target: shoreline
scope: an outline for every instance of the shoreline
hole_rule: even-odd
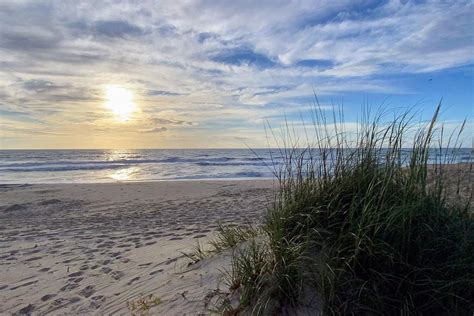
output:
[[[127,180],[115,180],[111,178],[111,180],[91,182],[75,182],[67,181],[63,182],[59,181],[49,182],[3,182],[0,179],[0,189],[2,186],[15,185],[68,185],[72,184],[76,185],[97,184],[120,184],[141,183],[145,184],[150,183],[154,183],[193,182],[228,182],[251,181],[272,181],[277,183],[278,179],[274,175],[270,177],[233,177],[225,178],[227,177],[204,178],[183,178],[161,179],[149,179]],[[473,160],[468,162],[461,162],[443,163],[443,169],[449,171],[455,169],[461,169],[464,167],[468,167],[473,168],[474,164]],[[429,170],[433,170],[433,167],[439,164],[427,164]]]
[[[118,180],[103,182],[37,182],[39,183],[33,182],[15,183],[1,182],[0,180],[0,186],[17,185],[78,185],[101,184],[118,184],[141,183],[146,184],[150,183],[173,182],[228,182],[251,181],[279,181],[274,177],[243,177],[239,178],[207,178],[185,179],[162,179],[150,180]]]

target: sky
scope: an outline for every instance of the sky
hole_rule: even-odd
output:
[[[267,147],[265,124],[277,129],[288,122],[299,130],[313,108],[316,93],[322,112],[332,113],[333,108],[343,108],[348,126],[355,125],[362,107],[369,106],[391,112],[410,107],[426,120],[443,97],[442,118],[447,129],[452,129],[467,118],[467,133],[473,135],[474,81],[474,1],[234,1],[82,1],[78,0],[10,1],[0,0],[0,149],[87,148],[182,148]]]

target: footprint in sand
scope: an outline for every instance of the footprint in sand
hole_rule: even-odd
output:
[[[117,246],[119,248],[124,248],[133,246],[133,244],[122,244]]]
[[[51,305],[57,307],[62,305],[66,305],[69,301],[67,299],[63,298],[59,298],[55,300],[54,300]]]
[[[115,271],[110,274],[110,275],[113,279],[118,280],[120,280],[125,274],[124,272],[120,271]]]
[[[70,303],[75,303],[80,301],[82,299],[79,297],[73,297],[68,299]]]
[[[69,274],[68,278],[69,277],[76,277],[80,276],[84,274],[85,273],[81,271],[77,271],[79,272],[76,272]]]
[[[109,242],[105,242],[97,245],[96,247],[99,248],[109,248],[111,247],[116,243],[112,241],[107,241]]]
[[[124,240],[126,241],[124,242],[132,242],[136,243],[140,241],[140,238],[129,238]]]
[[[90,307],[93,308],[97,309],[98,308],[105,302],[106,298],[103,296],[102,295],[98,295],[91,298],[91,300]]]
[[[156,274],[165,271],[162,269],[158,269],[160,270],[156,270],[149,273],[149,275],[155,275]]]
[[[48,200],[44,200],[38,203],[39,205],[43,206],[47,206],[49,205],[61,203],[61,200],[55,199],[46,199]]]
[[[87,298],[94,294],[95,292],[94,286],[90,285],[88,286],[87,286],[78,293],[86,298]]]
[[[40,298],[42,302],[43,301],[44,302],[51,299],[52,298],[56,296],[56,294],[47,294],[45,295]]]
[[[111,268],[107,267],[103,267],[101,270],[102,272],[107,274],[111,272],[113,270]]]
[[[37,260],[42,259],[42,257],[34,257],[27,259],[24,261],[29,262]]]
[[[34,250],[33,250],[29,252],[25,252],[24,254],[27,255],[34,254],[42,251],[42,249],[36,249]],[[37,247],[37,245],[34,246]]]
[[[74,283],[71,283],[67,284],[59,290],[62,291],[69,291],[78,287],[79,287],[79,284]]]
[[[94,253],[100,251],[99,249],[89,249],[83,252],[87,254]]]
[[[25,307],[24,307],[17,312],[16,315],[31,315],[35,308],[35,306],[31,304],[29,304]]]
[[[140,279],[140,277],[136,277],[132,279],[126,284],[128,285],[132,285],[132,284]]]
[[[34,280],[34,281],[27,282],[11,288],[9,289],[12,290],[18,289],[18,288],[27,286],[35,284],[39,281],[38,280]]]
[[[79,283],[85,278],[82,277],[81,277],[71,280],[75,283]]]
[[[169,259],[168,261],[164,262],[164,265],[168,265],[172,263],[177,261],[177,258],[172,258],[174,259]]]
[[[81,260],[82,259],[74,258],[73,259],[69,259],[62,262],[63,263],[67,263],[65,264],[69,263]]]

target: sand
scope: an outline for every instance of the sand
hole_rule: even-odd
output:
[[[216,289],[228,290],[221,277],[221,271],[230,264],[230,251],[218,254],[193,264],[183,253],[189,253],[198,241],[205,245],[215,232],[218,223],[226,224],[259,223],[273,195],[276,183],[270,180],[234,181],[178,181],[145,183],[80,184],[0,185],[0,314],[118,314],[131,315],[127,303],[133,303],[152,295],[161,302],[150,308],[149,315],[188,315],[209,314],[215,299]],[[469,199],[473,191],[474,167],[470,164],[448,166],[444,175],[449,185],[448,200]]]
[[[182,254],[190,251],[198,240],[204,244],[215,231],[218,224],[259,223],[271,198],[274,185],[272,180],[240,181],[180,181],[140,183],[15,185],[0,185],[0,314],[131,314],[126,302],[134,302],[151,294],[160,299],[160,304],[149,309],[151,314],[174,315],[209,313],[207,305],[218,287],[223,288],[220,270],[230,262],[228,253],[190,265],[190,260]]]

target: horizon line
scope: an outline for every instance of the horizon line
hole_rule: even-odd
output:
[[[273,149],[279,150],[280,149],[306,149],[309,147],[252,147],[200,147],[202,148],[195,147],[192,148],[15,148],[17,149],[11,148],[4,149],[0,148],[0,151],[45,151],[78,150],[137,150],[240,150],[245,149],[250,150]],[[440,147],[443,149],[469,149],[474,150],[474,146],[470,147]],[[402,147],[399,149],[412,149],[412,147]],[[355,149],[358,147],[347,147],[344,149]],[[311,146],[312,149],[319,149],[315,146]],[[439,147],[433,147],[429,149],[439,149]],[[331,147],[332,150],[338,147]],[[380,147],[383,148],[390,148],[388,147]]]

